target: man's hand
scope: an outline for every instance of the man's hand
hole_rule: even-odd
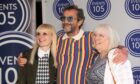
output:
[[[18,57],[18,65],[21,67],[25,67],[23,66],[27,63],[27,59],[25,58],[23,58],[23,54],[21,52]]]
[[[126,47],[122,47],[124,48],[117,48],[115,51],[114,55],[116,55],[114,59],[113,58],[113,62],[117,64],[122,63],[123,63],[127,60],[128,56],[128,51]]]

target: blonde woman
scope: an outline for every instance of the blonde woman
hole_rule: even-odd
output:
[[[23,66],[25,67],[20,67],[19,70],[19,77],[17,83],[18,84],[53,84],[56,77],[55,78],[56,70],[56,65],[57,67],[56,58],[56,41],[57,37],[56,34],[55,29],[52,25],[48,24],[42,24],[37,28],[36,33],[36,41],[33,47],[34,48],[26,51],[22,54],[21,54],[25,59],[27,63]]]

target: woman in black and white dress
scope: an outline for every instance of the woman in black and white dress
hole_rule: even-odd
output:
[[[56,73],[56,65],[57,67],[56,58],[56,42],[57,38],[56,34],[55,29],[52,25],[48,24],[42,24],[37,28],[36,33],[36,41],[33,47],[33,49],[28,50],[22,53],[21,55],[25,61],[27,63],[23,66],[25,67],[19,67],[19,72],[17,84],[54,84],[54,83],[56,79],[55,75]],[[22,62],[21,60],[20,62]],[[24,59],[25,58],[27,59]]]

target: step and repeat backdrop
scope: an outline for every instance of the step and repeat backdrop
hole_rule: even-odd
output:
[[[129,52],[128,58],[129,58],[132,64],[132,67],[135,84],[140,84],[140,31],[140,0],[41,0],[42,2],[42,15],[43,23],[48,23],[53,24],[56,28],[58,34],[60,34],[63,32],[60,19],[63,10],[66,5],[75,4],[79,7],[83,9],[86,18],[84,23],[83,28],[86,31],[93,31],[94,28],[98,25],[104,23],[110,24],[114,27],[113,28],[117,30],[121,38],[122,44],[128,48]],[[34,43],[34,39],[35,25],[36,27],[35,20],[35,1],[37,0],[0,0],[0,84],[15,84],[17,80],[18,76],[17,77],[18,72],[17,67],[18,67],[17,62],[17,57],[19,53],[24,51],[30,48],[32,48],[32,44]]]
[[[35,1],[33,0],[0,0],[0,84],[15,84],[17,80],[18,76],[18,72],[17,67],[18,69],[17,61],[17,57],[19,53],[24,51],[30,48],[32,48],[32,44],[34,41],[35,21]]]
[[[43,6],[42,5],[43,11],[43,22],[53,24],[56,28],[59,35],[62,31],[63,32],[60,19],[64,6],[72,4],[76,4],[76,5],[84,10],[85,18],[86,16],[85,22],[83,26],[83,29],[86,31],[93,31],[94,28],[98,25],[104,23],[111,24],[118,32],[121,38],[122,45],[126,46],[127,47],[129,51],[129,55],[128,57],[130,60],[132,64],[132,68],[135,82],[135,84],[140,84],[140,0],[42,0]]]

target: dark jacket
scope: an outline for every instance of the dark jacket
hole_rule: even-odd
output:
[[[37,70],[38,64],[38,56],[36,51],[36,53],[34,63],[32,64],[29,63],[30,55],[32,50],[29,50],[23,53],[23,57],[27,58],[28,61],[27,62],[25,66],[23,67],[19,67],[19,71],[17,84],[35,84]],[[54,83],[56,79],[55,75],[56,77],[56,68],[54,66],[54,62],[53,57],[50,53],[49,60],[49,68],[50,74],[49,72],[50,80],[49,79],[50,83],[48,84],[54,84]]]

